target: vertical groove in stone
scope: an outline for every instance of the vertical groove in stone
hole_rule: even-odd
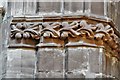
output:
[[[68,70],[68,56],[69,56],[68,52],[68,48],[65,46],[68,42],[68,38],[67,37],[64,41],[64,48],[65,52],[64,55],[65,53],[64,65],[65,72],[64,73],[64,77],[67,78],[66,72],[67,74]]]
[[[38,78],[39,76],[39,58],[40,54],[38,54],[38,52],[39,48],[37,46],[36,49],[37,47],[36,54],[36,71],[35,78]],[[41,40],[41,39],[40,38],[40,40]]]
[[[0,61],[1,63],[2,61],[2,53],[1,55],[2,48],[1,50],[2,46],[2,41],[1,40],[2,36],[1,33],[2,35],[1,30],[2,32],[1,28],[2,16],[1,15],[2,15],[0,11]],[[0,80],[2,77],[2,65],[0,65]]]
[[[35,54],[36,58],[35,67],[35,71],[34,78],[38,78],[38,62],[39,58],[38,55],[39,57],[38,51],[38,47],[36,47],[36,51]]]
[[[39,52],[39,48],[36,44],[36,55],[35,53],[36,58],[36,62],[35,66],[36,64],[36,69],[35,78],[39,78],[39,64],[40,56]],[[42,43],[43,41],[43,36],[41,36],[39,40],[39,43]],[[37,7],[39,7],[38,1],[37,3]],[[42,27],[40,30],[43,29]]]
[[[60,4],[61,2],[61,9],[60,7],[61,11],[59,11],[63,14],[62,15],[64,14],[65,4],[64,0],[61,0]]]

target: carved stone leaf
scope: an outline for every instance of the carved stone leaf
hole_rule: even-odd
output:
[[[34,27],[29,24],[26,23],[18,23],[16,25],[11,25],[11,36],[12,38],[20,39],[20,38],[30,38],[31,37],[34,38],[35,35],[38,35],[38,31],[37,30],[40,28],[38,26],[34,26]],[[30,34],[33,34],[33,35]],[[34,35],[34,36],[33,35]]]

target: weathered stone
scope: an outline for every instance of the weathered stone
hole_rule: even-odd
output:
[[[87,70],[88,68],[88,63],[89,65],[88,60],[89,56],[89,52],[85,51],[88,49],[85,49],[81,47],[82,48],[68,48],[68,71],[71,71],[76,69],[81,70],[83,69]]]
[[[94,48],[96,49],[91,48],[93,49],[89,49],[89,60],[90,72],[95,73],[103,72],[102,71],[102,65],[101,67],[102,63],[102,59],[103,57],[99,55],[102,55],[102,53],[100,53],[99,48]]]
[[[87,74],[85,75],[90,77],[91,74],[91,78],[93,73],[94,75],[92,76],[95,76],[95,74],[104,72],[104,67],[103,65],[105,61],[103,53],[103,48],[97,48],[83,47],[78,47],[76,48],[68,48],[68,72],[70,71],[71,74],[68,74],[68,76],[70,75],[74,77],[75,77],[77,72],[80,73],[85,74]]]
[[[0,67],[0,80],[2,76],[2,58],[0,53],[0,60],[1,64]]]
[[[106,75],[111,75],[111,74],[112,65],[111,67],[112,62],[111,58],[112,60],[112,58],[107,56],[106,59],[106,70],[105,68]]]
[[[38,78],[64,78],[63,72],[55,72],[51,71],[53,72],[39,72],[38,74]]]
[[[37,63],[38,67],[38,72],[39,70],[38,74],[38,78],[63,78],[64,72],[63,74],[64,66],[64,54],[62,49],[60,48],[42,48],[40,49],[39,47],[38,54],[38,65]]]
[[[38,52],[39,56],[38,65],[39,71],[63,71],[63,64],[64,54],[62,50],[61,49],[57,49],[56,47],[56,49],[52,48],[45,48],[43,49],[39,49]]]
[[[15,78],[21,78],[22,73],[24,77],[26,74],[27,76],[25,77],[29,78],[29,76],[32,76],[31,79],[34,75],[34,73],[36,69],[35,68],[36,61],[35,50],[29,49],[30,50],[22,49],[8,49],[7,52],[7,66],[6,75],[7,73],[6,77]],[[12,76],[14,75],[17,77]]]
[[[21,77],[21,80],[32,80],[34,79],[34,75],[27,74],[23,74],[19,77]],[[23,78],[24,79],[22,79],[22,78]]]
[[[26,67],[25,69],[24,66],[21,70],[21,73],[24,74],[35,75],[35,69],[34,68],[30,68]]]
[[[2,30],[0,32],[0,37],[3,36],[2,37],[0,44],[0,52],[4,51],[2,50],[1,49],[6,49],[7,48],[7,51],[5,50],[7,57],[2,55],[4,64],[2,64],[2,70],[4,70],[4,74],[9,78],[34,78],[37,72],[39,78],[61,78],[65,76],[65,77],[70,78],[93,78],[97,77],[98,78],[102,76],[113,76],[118,77],[119,75],[119,67],[120,63],[118,62],[119,60],[112,61],[113,57],[120,59],[119,58],[119,44],[116,38],[120,38],[120,34],[115,27],[114,22],[106,16],[107,14],[106,10],[107,10],[107,2],[95,3],[81,2],[77,3],[71,2],[58,2],[49,4],[49,1],[48,3],[24,2],[26,3],[20,2],[22,3],[8,3],[8,10],[5,21],[5,23],[9,24],[9,26],[7,25],[2,26]],[[114,15],[111,15],[115,18],[114,19],[118,26],[119,20],[117,19],[120,13],[116,13],[119,8],[117,10],[116,7],[113,9]],[[46,46],[50,48],[46,48],[44,44],[44,46],[37,46],[35,51],[31,49],[39,43],[38,41],[41,43],[53,43],[49,45]],[[103,48],[108,49],[109,56],[106,52],[103,52],[103,49],[99,49],[100,45],[105,47]],[[12,22],[6,22],[9,18],[9,14],[13,14],[13,18]],[[88,12],[90,12],[101,15],[105,15],[103,17],[101,16],[91,15],[85,14]],[[71,41],[75,42],[75,43],[79,42],[80,44],[76,44],[68,45],[66,46],[66,43],[71,43]],[[69,15],[62,15],[55,17],[59,13],[64,13]],[[83,16],[79,15],[76,16],[76,13],[82,13],[84,12],[86,13],[82,15]],[[64,39],[65,43],[65,44],[64,44],[60,42]],[[64,46],[64,51],[60,48],[59,47],[63,46],[62,47]],[[35,17],[33,14],[37,14],[40,16]],[[13,46],[11,47],[12,44],[18,44],[17,46]],[[8,32],[10,32],[8,28],[10,27],[11,29],[11,33]],[[2,19],[2,15],[0,13],[0,19]],[[85,44],[79,45],[82,43],[80,42],[85,42]],[[26,49],[24,45],[28,44]],[[56,45],[55,43],[60,44],[60,46]],[[94,7],[98,5],[102,7]],[[20,17],[20,16],[24,14],[24,17]],[[72,16],[68,14],[72,14],[74,16]],[[32,15],[29,18],[28,15]],[[90,46],[88,47],[82,47],[84,46]],[[71,47],[77,47],[75,48],[69,48]],[[35,53],[38,53],[36,57]],[[20,49],[23,48],[23,45],[25,49]],[[10,45],[9,47],[5,46]],[[96,9],[98,10],[96,13]],[[14,16],[18,15],[18,17]],[[40,40],[36,40],[36,39],[40,39]],[[110,48],[111,51],[109,51]],[[41,17],[42,14],[42,19]],[[50,16],[53,15],[52,17]],[[46,36],[46,41],[45,39]],[[97,47],[95,48],[92,47]]]
[[[20,78],[20,74],[6,74],[6,77],[4,78]]]
[[[80,72],[81,73],[78,72],[74,72],[76,73],[69,73],[67,74],[67,78],[85,78],[85,75],[84,74]]]
[[[88,71],[89,67],[89,60],[88,62],[89,56],[89,52],[85,51],[89,49],[86,48],[78,47],[75,48],[68,48],[68,68],[67,77],[70,78],[84,78],[85,76],[85,72]]]

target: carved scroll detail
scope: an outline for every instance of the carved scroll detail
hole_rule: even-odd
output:
[[[42,26],[44,27],[42,31],[41,32],[41,37],[43,34],[43,37],[47,37],[58,38],[60,36],[59,33],[55,28],[56,28],[60,26],[59,24],[61,23],[54,23],[51,25],[47,23],[43,23]],[[58,26],[57,27],[57,25],[58,25]]]
[[[101,22],[92,23],[87,20],[77,20],[79,21],[66,22],[68,21],[64,22],[66,21],[60,22],[42,22],[42,24],[34,25],[33,23],[32,25],[27,23],[26,21],[26,23],[22,23],[12,24],[11,27],[11,37],[17,39],[24,38],[29,39],[27,38],[39,39],[39,37],[50,38],[62,39],[71,38],[83,37],[89,40],[93,40],[97,42],[100,41],[104,42],[103,47],[105,43],[106,44],[108,44],[111,48],[115,50],[116,49],[118,49],[118,45],[117,38],[118,38],[115,34],[113,29],[110,24],[105,24]],[[91,44],[93,44],[92,42]]]
[[[64,39],[68,37],[70,37],[74,38],[78,36],[85,37],[85,38],[90,40],[91,39],[96,41],[99,40],[97,41],[101,40],[109,45],[112,49],[116,49],[118,47],[116,39],[117,38],[115,34],[114,35],[114,30],[112,28],[109,24],[104,25],[103,23],[89,24],[88,24],[86,20],[83,20],[79,21],[74,21],[71,23],[67,22],[63,22],[59,23],[61,22],[47,23],[43,23],[42,26],[44,27],[42,31],[41,32],[41,36],[43,35],[45,37],[59,38]]]
[[[11,25],[11,37],[14,38],[18,39],[23,38],[27,38],[25,39],[30,38],[32,38],[37,39],[38,37],[36,36],[40,35],[38,33],[39,27],[37,26],[32,25],[32,27],[30,24],[24,23],[18,23],[15,25]]]

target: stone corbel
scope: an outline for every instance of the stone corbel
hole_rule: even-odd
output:
[[[60,17],[46,17],[43,19],[42,20],[37,18],[38,19],[32,18],[19,18],[13,19],[13,23],[11,25],[11,39],[14,39],[18,41],[17,43],[21,43],[22,40],[25,44],[31,44],[31,42],[33,42],[35,46],[36,44],[34,40],[39,40],[40,38],[39,44],[36,46],[47,47],[51,47],[55,46],[58,47],[59,45],[63,47],[65,46],[68,47],[82,46],[97,47],[103,47],[106,49],[111,49],[112,53],[113,56],[118,57],[118,56],[120,53],[119,49],[120,49],[118,41],[119,36],[120,37],[119,33],[115,27],[115,26],[112,20],[108,18],[107,19],[105,18],[89,16],[63,16],[62,18]],[[30,41],[31,40],[33,41]]]

